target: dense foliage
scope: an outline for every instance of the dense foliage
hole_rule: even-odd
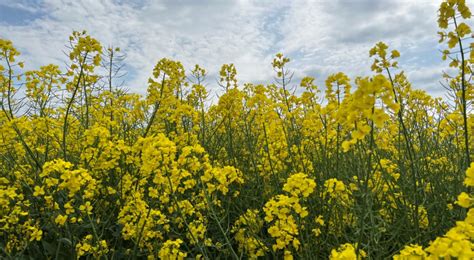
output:
[[[444,75],[445,85],[452,99],[433,98],[422,90],[414,89],[397,63],[400,53],[380,41],[371,50],[373,76],[352,79],[340,72],[329,76],[326,81],[325,92],[321,94],[312,77],[304,77],[298,87],[292,84],[287,57],[277,54],[272,64],[276,74],[276,83],[267,85],[238,84],[236,68],[231,64],[222,66],[219,81],[224,91],[212,107],[204,83],[207,71],[197,65],[189,74],[177,60],[161,59],[154,67],[146,96],[129,93],[119,88],[121,61],[119,48],[103,48],[99,42],[84,32],[75,32],[70,36],[69,63],[64,72],[58,65],[47,65],[32,71],[23,71],[18,52],[9,40],[0,40],[0,257],[5,258],[150,258],[172,259],[195,258],[329,258],[333,259],[382,258],[408,259],[412,257],[474,259],[474,210],[473,206],[474,166],[471,153],[474,148],[474,130],[472,70],[474,56],[471,30],[465,21],[472,15],[464,0],[447,0],[441,4],[439,14],[440,42],[447,42],[443,57],[455,73]]]

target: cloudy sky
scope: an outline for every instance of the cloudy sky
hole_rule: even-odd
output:
[[[67,59],[63,52],[69,36],[73,30],[86,30],[106,46],[111,45],[120,47],[126,55],[127,80],[126,85],[132,92],[145,93],[147,80],[155,63],[163,57],[180,60],[189,71],[197,63],[209,71],[207,83],[210,88],[216,88],[217,71],[223,63],[234,63],[238,71],[238,82],[272,82],[274,74],[270,63],[276,53],[281,52],[292,59],[290,66],[297,78],[307,75],[316,77],[321,88],[327,75],[341,71],[351,76],[369,74],[371,61],[368,57],[368,51],[377,41],[384,41],[401,52],[400,67],[406,71],[414,87],[424,89],[437,96],[443,95],[444,90],[439,83],[443,69],[447,68],[447,64],[441,61],[437,33],[437,9],[441,0],[317,0],[313,1],[217,0],[0,0],[0,37],[12,40],[15,46],[20,50],[27,69],[34,69],[49,63],[64,64]],[[467,0],[469,6],[474,9],[474,0]]]

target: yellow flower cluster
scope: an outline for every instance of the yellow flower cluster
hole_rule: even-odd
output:
[[[316,186],[316,185],[315,181],[309,178],[306,174],[302,173],[298,173],[291,175],[287,180],[283,187],[283,190],[290,194],[293,197],[302,197],[306,198],[313,193]]]
[[[333,233],[340,234],[346,226],[351,226],[354,222],[354,216],[351,209],[354,203],[351,190],[347,188],[345,184],[341,181],[335,178],[331,178],[324,182],[323,198],[326,202],[325,208],[332,212],[331,215],[327,221],[330,228],[329,232]]]
[[[309,214],[306,208],[301,206],[297,197],[289,197],[285,195],[278,195],[266,203],[264,208],[265,216],[265,221],[273,224],[268,229],[268,233],[277,240],[272,247],[274,251],[285,249],[289,246],[291,246],[296,250],[298,250],[301,244],[297,237],[299,233],[296,218],[304,218]],[[292,214],[296,213],[295,216]]]
[[[214,168],[210,170],[205,172],[203,176],[201,177],[201,181],[206,184],[208,192],[212,193],[217,190],[220,191],[225,196],[229,191],[229,186],[234,183],[239,184],[244,183],[241,172],[233,167],[228,166],[221,168]],[[238,193],[233,194],[238,196]]]
[[[399,260],[412,259],[414,260],[419,259],[421,260],[427,258],[427,254],[420,245],[406,245],[399,253],[392,258],[395,260]]]
[[[331,260],[336,260],[341,259],[339,260],[348,259],[352,259],[356,260],[357,259],[361,259],[366,257],[366,252],[360,249],[357,250],[357,245],[349,244],[351,243],[347,243],[340,246],[336,249],[331,249],[331,254],[329,258]]]
[[[265,214],[265,221],[272,224],[268,229],[268,233],[275,239],[275,243],[272,246],[273,251],[284,250],[286,258],[292,256],[291,247],[298,252],[300,248],[301,243],[298,238],[299,233],[298,224],[301,220],[307,217],[309,213],[306,207],[301,206],[300,201],[312,194],[316,185],[315,181],[309,178],[306,174],[300,173],[296,173],[289,177],[283,187],[284,191],[288,192],[291,196],[281,195],[277,195],[265,204],[264,210]]]
[[[256,259],[264,256],[268,250],[267,246],[265,244],[260,237],[260,233],[264,223],[263,221],[259,216],[260,211],[256,210],[252,210],[248,209],[241,217],[240,215],[232,228],[232,232],[236,234],[234,236],[239,246],[239,250],[247,255],[251,259]]]
[[[457,221],[455,226],[442,236],[436,238],[427,248],[423,249],[421,246],[417,245],[406,246],[400,253],[401,254],[395,256],[394,259],[405,259],[418,257],[418,259],[448,259],[452,258],[461,259],[470,259],[474,258],[474,247],[473,243],[474,235],[474,208],[471,208],[472,205],[471,200],[468,194],[462,191],[458,198],[458,204],[463,207],[469,208],[466,218],[461,221]],[[474,162],[470,166],[466,171],[465,185],[469,187],[474,187],[470,180],[472,177],[472,173],[474,170]]]
[[[83,256],[87,255],[88,254],[92,254],[95,258],[99,258],[102,256],[106,255],[109,251],[107,243],[105,240],[98,241],[95,245],[93,235],[89,234],[84,237],[80,242],[76,244],[76,250],[78,259]]]
[[[163,232],[168,231],[169,227],[167,218],[158,210],[153,209],[147,205],[146,201],[143,200],[141,193],[137,192],[132,195],[122,208],[118,216],[118,223],[123,224],[122,234],[125,240],[130,240],[129,239],[133,240],[141,247],[148,247],[152,248],[153,241],[159,240],[163,239]]]
[[[180,251],[180,247],[183,242],[180,238],[175,240],[168,240],[164,242],[158,254],[159,258],[161,259],[180,260],[184,259],[187,255],[187,253]]]

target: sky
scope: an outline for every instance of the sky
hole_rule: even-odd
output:
[[[440,51],[444,47],[438,43],[437,12],[440,0],[309,0],[305,1],[235,0],[73,0],[0,0],[0,38],[12,40],[22,54],[20,60],[25,60],[25,69],[35,69],[50,63],[61,65],[66,63],[68,59],[64,53],[69,36],[73,30],[85,30],[105,46],[119,47],[126,56],[125,67],[127,73],[125,86],[132,92],[145,94],[148,80],[157,61],[164,57],[181,61],[189,73],[196,63],[208,71],[207,84],[211,91],[217,91],[218,72],[222,64],[233,63],[237,67],[239,85],[246,82],[259,83],[273,83],[275,74],[270,64],[275,54],[281,52],[292,60],[287,67],[295,73],[293,84],[299,84],[298,79],[307,76],[315,77],[320,88],[324,89],[324,80],[328,75],[342,71],[351,77],[370,75],[371,60],[368,56],[370,48],[381,40],[393,48],[398,49],[401,54],[399,65],[406,73],[414,88],[423,89],[436,96],[443,96],[445,92],[440,83],[442,72],[448,68],[447,62],[442,62]],[[474,0],[467,0],[468,6],[474,9]]]

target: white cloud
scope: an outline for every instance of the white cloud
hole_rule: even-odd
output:
[[[343,0],[325,1],[263,1],[249,0],[231,1],[209,0],[205,1],[181,0],[176,1],[164,0],[159,1],[91,0],[76,1],[64,0],[43,0],[39,4],[28,0],[12,2],[7,0],[0,0],[0,15],[2,6],[33,14],[34,18],[28,24],[13,24],[0,21],[0,37],[11,39],[22,51],[28,68],[35,68],[48,63],[63,64],[67,59],[62,52],[72,30],[86,30],[104,44],[118,46],[127,54],[127,68],[131,69],[127,85],[134,92],[145,93],[146,83],[155,63],[164,56],[182,61],[188,70],[198,63],[209,71],[209,86],[216,86],[215,79],[221,65],[225,63],[235,63],[239,73],[238,77],[241,82],[268,82],[272,80],[273,71],[270,64],[274,54],[281,51],[292,58],[291,68],[295,69],[295,79],[307,74],[323,80],[328,74],[343,71],[352,76],[369,73],[371,63],[367,52],[378,41],[385,41],[402,52],[401,66],[415,71],[408,74],[411,79],[429,90],[437,83],[436,70],[442,68],[437,50],[436,21],[436,11],[439,1],[414,0],[356,1]]]

